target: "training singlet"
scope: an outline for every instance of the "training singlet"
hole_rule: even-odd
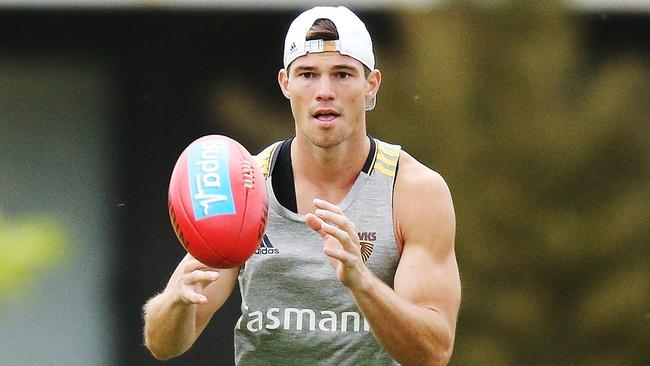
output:
[[[269,219],[263,240],[256,252],[240,271],[239,282],[242,299],[242,314],[235,327],[235,360],[238,365],[393,365],[397,364],[378,343],[348,290],[337,278],[324,253],[321,237],[305,224],[304,217],[282,206],[273,191],[273,166],[282,142],[277,142],[261,152],[256,158],[266,178],[266,185],[269,192]],[[368,268],[379,278],[392,287],[399,258],[393,227],[392,201],[393,187],[400,147],[371,138],[371,154],[369,162],[359,174],[350,191],[339,206],[355,225],[362,245],[362,252]]]

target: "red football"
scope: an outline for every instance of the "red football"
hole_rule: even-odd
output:
[[[241,265],[252,256],[262,239],[268,216],[268,198],[263,175],[255,160],[248,151],[235,140],[221,135],[208,135],[195,140],[183,151],[176,163],[170,180],[168,205],[171,222],[178,239],[188,252],[199,261],[211,267],[220,268],[229,268]]]

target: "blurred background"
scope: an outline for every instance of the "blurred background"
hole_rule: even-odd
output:
[[[650,1],[566,0],[329,2],[347,5],[358,12],[373,36],[378,64],[384,79],[377,108],[368,115],[370,133],[402,147],[446,178],[454,196],[458,224],[456,248],[464,290],[452,365],[650,365],[650,7]],[[315,1],[168,1],[91,0],[81,1],[0,1],[0,365],[159,365],[143,347],[141,306],[162,288],[184,252],[173,233],[167,214],[167,184],[176,158],[191,141],[205,134],[225,134],[238,140],[254,153],[271,143],[292,135],[293,125],[288,103],[277,88],[276,75],[281,63],[284,35],[292,18]],[[239,314],[239,298],[233,295],[190,351],[166,365],[228,365],[233,363],[232,328]]]

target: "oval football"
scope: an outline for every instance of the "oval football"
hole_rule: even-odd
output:
[[[182,152],[173,170],[169,187],[169,213],[173,228],[180,242],[191,255],[208,266],[218,268],[229,268],[241,265],[252,256],[261,241],[268,218],[268,198],[263,175],[255,160],[243,146],[233,139],[220,135],[208,135],[195,140]]]

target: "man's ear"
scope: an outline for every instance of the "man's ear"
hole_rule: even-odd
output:
[[[288,90],[288,82],[289,84],[288,71],[283,68],[279,70],[278,75],[278,82],[282,92],[287,99],[291,98],[290,97],[290,94]]]
[[[378,69],[374,69],[368,76],[367,81],[366,96],[366,100],[369,101],[376,98],[378,92],[382,81],[381,73]]]

